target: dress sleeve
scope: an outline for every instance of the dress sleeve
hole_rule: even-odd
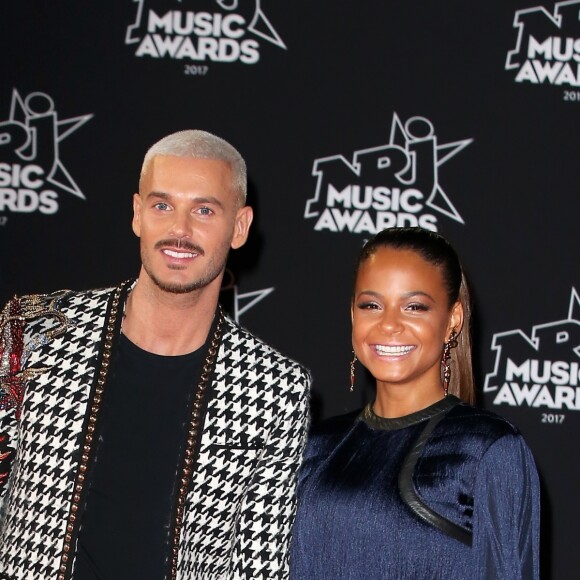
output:
[[[298,470],[303,454],[309,420],[309,389],[311,380],[309,374],[299,368],[296,373],[289,397],[284,397],[277,423],[271,434],[257,465],[253,479],[247,491],[241,507],[238,538],[233,553],[233,580],[286,580],[289,574],[288,565],[288,556],[291,527],[294,518],[296,502],[295,492]]]
[[[539,576],[539,535],[540,501],[539,480],[532,454],[520,434],[509,434],[499,439],[488,449],[479,466],[475,486],[473,544],[476,556],[478,575],[479,579],[526,580],[537,580]]]

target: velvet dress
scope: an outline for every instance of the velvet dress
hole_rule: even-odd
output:
[[[517,429],[495,414],[466,405],[455,397],[449,396],[423,410],[401,418],[386,419],[376,416],[369,405],[360,413],[334,418],[323,422],[309,440],[298,486],[298,510],[294,526],[290,560],[290,580],[469,579],[533,580],[538,578],[539,508],[539,481],[531,453]]]

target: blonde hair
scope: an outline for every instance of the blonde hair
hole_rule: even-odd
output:
[[[155,156],[162,155],[224,161],[229,165],[232,171],[232,189],[239,197],[240,204],[245,205],[247,193],[247,171],[246,164],[242,156],[233,146],[223,139],[206,131],[198,130],[183,130],[169,135],[161,139],[148,149],[143,161],[140,178],[142,180]]]

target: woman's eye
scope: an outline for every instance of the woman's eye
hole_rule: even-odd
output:
[[[374,310],[379,308],[378,304],[374,302],[365,302],[357,304],[357,308],[361,310]]]
[[[414,312],[419,311],[428,311],[429,309],[427,305],[419,303],[413,303],[407,306],[406,309]]]

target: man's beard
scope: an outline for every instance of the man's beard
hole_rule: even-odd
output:
[[[215,257],[208,262],[208,269],[199,279],[184,283],[165,282],[157,277],[154,273],[147,260],[143,259],[142,262],[144,268],[149,277],[157,287],[163,291],[174,294],[186,294],[205,287],[222,274],[225,269],[229,250],[230,242],[223,244]],[[155,244],[155,249],[174,247],[204,256],[205,252],[202,248],[187,241],[175,240],[163,240]],[[179,270],[184,269],[178,266],[173,269]]]

